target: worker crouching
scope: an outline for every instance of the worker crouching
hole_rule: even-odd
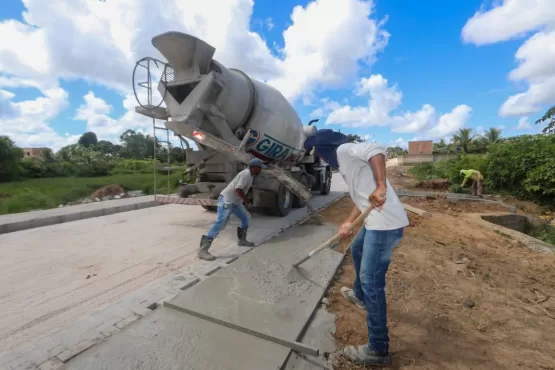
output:
[[[471,169],[467,170],[461,170],[460,173],[464,178],[461,184],[461,188],[463,188],[469,180],[473,180],[472,187],[472,191],[471,195],[481,197],[483,196],[484,188],[483,182],[484,178],[480,171]]]
[[[252,207],[246,195],[252,186],[254,177],[260,174],[261,170],[267,167],[260,159],[255,158],[250,161],[248,168],[240,172],[237,175],[220,194],[218,201],[216,222],[207,234],[202,236],[200,244],[200,249],[197,254],[199,258],[208,261],[214,261],[216,257],[209,253],[208,251],[211,246],[213,241],[226,226],[231,214],[235,214],[239,218],[241,223],[239,228],[237,228],[238,245],[241,246],[251,247],[255,244],[247,240],[247,231],[249,227],[251,217],[247,209]]]

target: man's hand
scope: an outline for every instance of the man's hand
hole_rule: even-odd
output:
[[[379,210],[383,209],[383,205],[386,201],[387,186],[378,186],[378,187],[369,197],[369,201],[373,207]]]
[[[254,205],[250,202],[246,202],[248,203],[245,203],[245,207],[249,210],[252,210],[253,206]]]
[[[352,234],[352,223],[350,222],[345,222],[340,226],[339,230],[339,234],[343,239],[346,238]]]

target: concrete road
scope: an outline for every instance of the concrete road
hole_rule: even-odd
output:
[[[166,205],[155,207],[4,234],[0,236],[0,369],[16,369],[20,366],[36,366],[49,357],[59,355],[71,357],[73,352],[110,335],[112,331],[120,329],[143,316],[148,308],[173,298],[180,291],[204,278],[250,249],[236,247],[235,229],[239,221],[233,218],[227,228],[214,243],[212,252],[220,259],[210,263],[197,260],[196,253],[200,237],[211,226],[215,215],[196,206]],[[262,242],[276,235],[307,216],[306,209],[292,211],[286,218],[254,216],[250,240]],[[334,176],[333,192],[325,197],[315,195],[311,201],[315,209],[326,206],[344,194],[345,186],[340,176]]]

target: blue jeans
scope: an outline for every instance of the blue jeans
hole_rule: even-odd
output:
[[[224,229],[232,213],[236,215],[240,219],[241,223],[240,228],[248,228],[250,221],[250,215],[243,204],[232,204],[224,202],[223,197],[219,197],[218,201],[217,214],[216,222],[206,236],[213,239],[218,236],[220,232]]]
[[[385,291],[386,275],[391,259],[393,249],[398,245],[403,235],[403,228],[392,230],[367,230],[364,226],[354,239],[351,245],[351,250],[356,276],[353,289],[356,297],[364,303],[367,310],[367,323],[370,349],[380,354],[389,353],[389,340],[387,324],[387,309]]]

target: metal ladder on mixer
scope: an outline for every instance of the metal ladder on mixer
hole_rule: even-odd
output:
[[[158,194],[164,191],[168,197],[172,191],[171,184],[171,175],[173,168],[171,166],[171,151],[172,145],[169,138],[169,129],[156,125],[156,119],[152,116],[153,154],[153,192],[155,201],[157,201]],[[159,61],[151,58],[145,58],[137,63],[135,68],[140,67],[146,69],[147,75],[147,81],[138,82],[137,85],[145,89],[147,93],[147,107],[155,107],[152,103],[152,83],[151,64],[155,64],[158,68]],[[158,163],[158,156],[157,147],[159,143],[166,144],[167,152],[166,164]],[[158,171],[165,171],[166,183],[165,187],[158,188],[159,179],[158,176]],[[157,131],[165,131],[165,140],[158,140]],[[135,96],[138,102],[139,100],[135,92]],[[164,76],[166,73],[166,69],[164,69]],[[162,101],[157,105],[160,106]]]

